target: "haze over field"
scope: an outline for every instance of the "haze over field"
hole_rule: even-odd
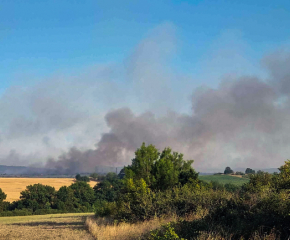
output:
[[[125,46],[120,38],[120,50],[115,49],[118,40],[93,46],[92,48],[104,48],[103,53],[106,57],[93,59],[84,45],[78,45],[77,41],[68,43],[75,51],[74,57],[79,57],[79,65],[75,62],[70,67],[70,61],[65,62],[60,56],[48,56],[57,67],[48,66],[48,70],[44,71],[47,57],[45,52],[38,58],[44,65],[35,70],[32,66],[33,61],[14,70],[5,70],[2,77],[6,83],[1,86],[2,90],[0,97],[0,164],[43,166],[73,173],[80,171],[93,171],[97,165],[112,166],[122,166],[130,163],[135,151],[143,142],[156,145],[160,149],[169,146],[174,150],[184,153],[186,159],[195,159],[194,167],[200,171],[215,169],[220,170],[229,165],[233,168],[238,167],[267,168],[280,166],[290,155],[290,107],[290,68],[289,35],[285,35],[283,40],[265,38],[265,44],[256,50],[262,40],[252,43],[255,39],[249,29],[237,30],[240,24],[228,26],[227,30],[216,31],[213,37],[202,44],[188,35],[188,26],[165,15],[161,20],[142,28],[142,32]],[[39,41],[35,30],[21,32],[16,25],[6,37],[13,39],[18,35],[28,34],[33,42]],[[21,51],[17,55],[13,52],[0,57],[2,62],[11,58],[10,64],[21,62]],[[204,33],[210,35],[214,31],[204,23]],[[62,35],[58,33],[50,37],[60,42]],[[204,7],[205,3],[199,3],[195,8],[189,4],[195,11]],[[61,51],[61,45],[55,46],[45,43],[56,51]],[[22,47],[25,55],[25,44],[17,43]],[[130,25],[124,22],[125,32]],[[290,18],[279,14],[287,22]],[[44,49],[46,45],[38,45],[38,49]],[[192,26],[192,32],[201,30]],[[119,51],[123,53],[114,55],[112,51]],[[197,52],[201,44],[203,52]],[[232,8],[236,10],[238,6],[233,4]],[[26,28],[31,24],[27,19]],[[275,13],[267,12],[268,17]],[[187,6],[180,5],[181,10]],[[13,49],[13,41],[9,47]],[[83,29],[84,33],[91,30]],[[187,50],[192,56],[186,55]],[[85,61],[80,58],[87,56]],[[223,16],[221,11],[217,16]],[[205,37],[200,36],[200,42]]]

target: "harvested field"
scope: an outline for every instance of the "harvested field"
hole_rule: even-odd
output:
[[[30,240],[53,239],[91,240],[95,239],[91,235],[86,229],[84,225],[87,217],[93,215],[92,213],[75,213],[71,214],[60,214],[48,215],[34,216],[12,217],[0,217],[0,239],[6,240],[11,239],[32,239]]]
[[[11,202],[19,199],[20,197],[20,192],[26,189],[26,186],[36,184],[38,183],[55,187],[56,190],[63,186],[68,186],[75,182],[76,181],[72,178],[0,178],[0,187],[7,195],[7,199],[5,200]],[[93,187],[98,183],[94,181],[90,181],[89,183],[91,187]]]

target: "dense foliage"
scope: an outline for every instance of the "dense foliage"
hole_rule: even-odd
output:
[[[233,184],[221,184],[217,182],[206,183],[198,179],[198,175],[191,166],[192,161],[184,161],[181,154],[173,153],[167,148],[160,153],[152,144],[147,147],[143,144],[136,152],[132,164],[124,169],[124,176],[120,187],[116,187],[111,184],[111,188],[106,189],[116,189],[117,198],[107,198],[96,211],[96,216],[111,216],[117,221],[127,221],[132,222],[148,220],[157,217],[164,217],[174,215],[184,219],[192,214],[194,220],[182,220],[170,224],[159,230],[152,232],[149,239],[191,239],[196,238],[202,233],[218,233],[221,239],[247,239],[258,233],[263,235],[273,233],[277,237],[286,238],[290,237],[290,161],[286,162],[280,169],[280,174],[271,174],[260,171],[248,174],[249,181],[240,187]],[[230,168],[226,168],[228,174],[233,172]]]
[[[245,174],[255,174],[255,170],[251,169],[252,168],[248,168],[245,170]]]
[[[248,174],[249,181],[241,186],[229,183],[225,184],[213,181],[209,183],[199,180],[198,174],[192,167],[192,161],[186,161],[180,153],[172,152],[170,148],[165,148],[161,153],[152,145],[143,145],[136,151],[132,164],[124,168],[119,175],[110,172],[105,176],[94,176],[100,180],[93,189],[85,181],[77,181],[68,187],[61,187],[57,192],[53,187],[37,184],[29,186],[21,194],[20,200],[11,203],[5,202],[6,196],[0,188],[0,215],[4,216],[38,214],[62,212],[78,212],[95,211],[96,215],[101,217],[108,216],[116,222],[132,222],[148,220],[158,217],[165,218],[173,215],[178,217],[178,221],[172,222],[159,229],[153,231],[144,239],[196,239],[202,234],[208,234],[203,239],[213,239],[208,237],[215,233],[219,239],[248,239],[258,233],[263,235],[274,234],[275,238],[288,239],[290,234],[290,160],[286,161],[284,165],[279,168],[280,173],[271,174],[260,171]]]
[[[255,174],[251,173],[249,176],[250,181],[242,186],[242,188],[236,190],[231,194],[222,198],[216,203],[210,195],[211,203],[209,206],[202,205],[203,209],[207,213],[199,218],[195,214],[195,219],[190,221],[183,220],[172,223],[152,232],[149,239],[169,239],[165,237],[174,234],[175,239],[194,239],[203,234],[204,239],[240,239],[288,239],[290,235],[290,169],[290,161],[288,160],[280,169],[280,174],[271,174],[259,171]],[[223,185],[216,183],[211,183],[217,195],[221,194],[225,190]],[[205,193],[213,190],[200,189],[198,192],[207,198]],[[262,234],[264,238],[254,237]],[[217,238],[212,238],[213,234]]]
[[[233,174],[234,172],[230,167],[226,167],[224,171],[224,174]]]
[[[125,182],[128,182],[129,179],[136,181],[144,180],[147,186],[152,190],[165,190],[180,185],[184,185],[189,182],[193,183],[197,181],[198,177],[198,173],[196,173],[192,167],[193,160],[187,161],[183,160],[183,154],[178,153],[173,151],[169,148],[165,148],[161,153],[152,145],[147,146],[143,143],[141,147],[135,152],[135,157],[132,161],[132,165],[125,167]]]
[[[81,181],[88,182],[90,181],[90,178],[87,176],[82,176],[79,174],[78,173],[75,177],[77,181]]]
[[[70,187],[65,186],[61,187],[57,192],[53,187],[40,184],[28,185],[25,190],[20,193],[20,200],[11,203],[3,201],[6,199],[6,195],[0,188],[0,216],[13,216],[37,214],[62,213],[69,212],[93,212],[99,204],[99,199],[107,200],[108,199],[101,196],[85,181],[80,180],[75,182]],[[103,184],[113,179],[118,180],[116,173],[109,173],[103,178],[106,179],[95,186],[101,185],[97,189],[102,189]],[[111,191],[115,196],[112,200],[116,200],[116,191]]]

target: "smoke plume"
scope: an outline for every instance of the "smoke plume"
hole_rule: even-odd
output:
[[[173,150],[184,153],[186,159],[195,159],[194,167],[201,170],[222,169],[227,165],[234,167],[252,167],[256,168],[277,167],[290,156],[289,146],[290,142],[290,106],[289,102],[290,86],[290,53],[278,51],[263,58],[261,62],[268,77],[240,75],[224,78],[217,87],[202,86],[195,89],[194,78],[180,74],[173,66],[176,49],[175,28],[170,24],[165,24],[153,30],[136,48],[131,55],[122,64],[112,63],[81,69],[83,73],[79,75],[73,73],[69,76],[55,76],[31,88],[16,87],[7,91],[0,99],[0,106],[2,113],[0,119],[0,163],[18,165],[44,162],[47,168],[70,173],[94,171],[96,166],[121,166],[129,164],[136,150],[143,142],[156,145],[160,149],[170,146]]]

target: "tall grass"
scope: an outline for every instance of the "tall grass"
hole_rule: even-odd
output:
[[[169,223],[173,223],[172,227],[177,232],[179,236],[186,235],[185,232],[181,233],[180,231],[191,231],[191,229],[186,229],[186,226],[182,226],[180,229],[180,224],[183,225],[184,221],[188,222],[199,219],[202,219],[202,215],[198,214],[193,214],[183,218],[178,218],[174,216],[166,218],[156,218],[148,221],[132,223],[128,223],[124,222],[118,223],[109,218],[98,218],[91,216],[87,217],[85,224],[88,230],[93,237],[97,240],[143,240],[148,239],[152,240],[161,239],[169,239],[161,237],[164,236],[164,227]],[[238,238],[231,233],[224,230],[222,231],[199,231],[196,235],[189,238],[178,238],[180,239],[189,240],[193,239],[198,240],[235,240],[233,239],[243,240],[247,239],[252,240],[276,240],[281,239],[274,228],[267,235],[261,227],[260,231],[256,231],[249,238],[239,237]],[[152,233],[157,231],[162,234],[156,234],[160,237],[153,237]]]
[[[92,235],[94,237],[98,240],[125,240],[142,239],[143,236],[147,234],[151,231],[159,228],[163,225],[167,223],[172,221],[176,221],[176,217],[172,217],[164,219],[158,219],[156,218],[152,220],[142,222],[134,223],[135,224],[122,222],[121,223],[117,223],[107,218],[102,218],[88,217],[85,224],[89,231]]]

